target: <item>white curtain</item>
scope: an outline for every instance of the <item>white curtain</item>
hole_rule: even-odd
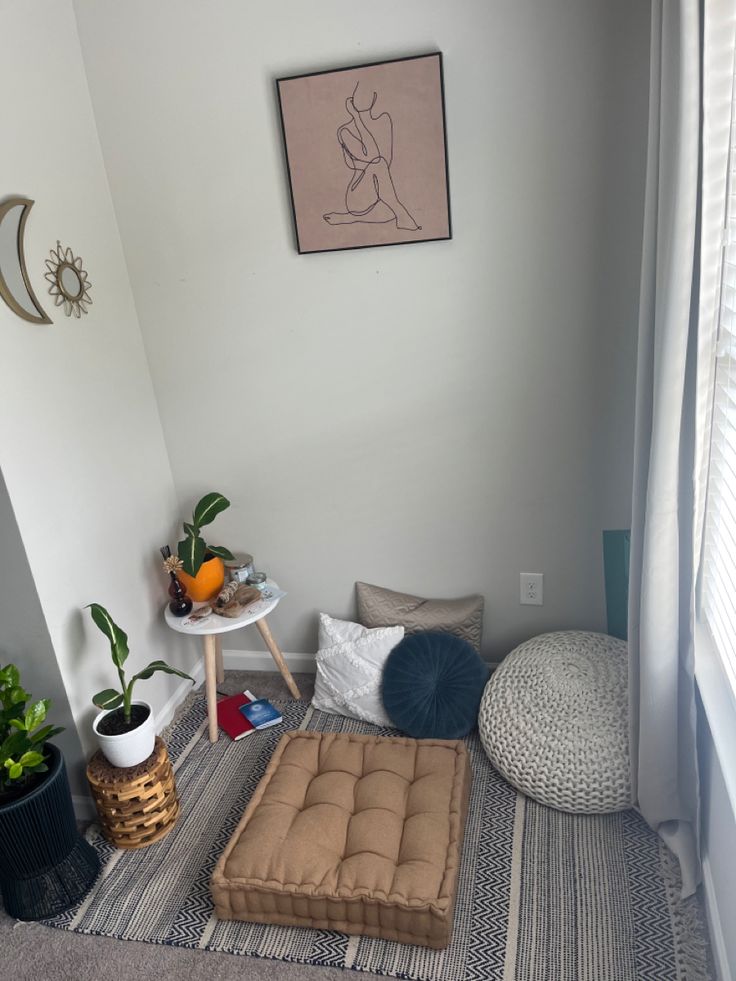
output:
[[[699,814],[694,673],[695,594],[702,540],[715,344],[719,250],[724,217],[726,166],[733,71],[733,0],[652,0],[649,138],[639,328],[629,614],[631,752],[634,803],[679,859],[684,896],[691,895],[700,881]]]
[[[693,664],[694,554],[694,403],[697,266],[696,246],[699,178],[700,112],[700,21],[698,0],[652,0],[649,134],[638,348],[629,618],[631,751],[634,800],[647,822],[662,836],[681,862],[684,895],[693,892],[700,880],[698,849],[698,794]]]

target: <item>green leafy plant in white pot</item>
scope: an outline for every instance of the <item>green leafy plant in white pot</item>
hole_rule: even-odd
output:
[[[178,676],[193,682],[191,676],[166,664],[162,659],[153,661],[127,681],[123,666],[129,654],[127,635],[114,621],[106,609],[97,603],[91,603],[89,607],[93,621],[110,643],[112,661],[117,670],[121,689],[110,688],[99,692],[92,699],[94,705],[103,711],[94,719],[93,728],[103,753],[110,763],[117,767],[131,767],[143,761],[153,752],[156,734],[154,714],[151,705],[142,700],[132,701],[133,689],[136,682],[146,680],[156,673],[161,672]]]

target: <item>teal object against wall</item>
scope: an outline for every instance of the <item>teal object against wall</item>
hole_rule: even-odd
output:
[[[625,640],[627,639],[627,623],[630,549],[630,530],[605,530],[603,534],[603,551],[608,630],[609,635]]]

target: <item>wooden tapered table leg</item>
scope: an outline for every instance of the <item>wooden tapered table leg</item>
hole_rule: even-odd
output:
[[[218,742],[217,705],[217,639],[215,635],[203,635],[204,644],[205,678],[209,736],[210,742]]]
[[[225,678],[223,660],[221,636],[217,634],[215,638],[216,642],[216,679],[218,684],[224,683]]]
[[[256,621],[256,625],[264,641],[290,692],[295,699],[301,699],[300,692],[287,666],[282,653],[275,641],[272,635],[265,616]]]
[[[262,612],[271,613],[284,595],[273,581],[269,580],[269,585],[277,595],[271,592],[251,608],[246,607],[240,617],[217,622],[218,618],[212,620],[208,617],[201,623],[193,623],[191,619],[175,617],[167,603],[164,609],[165,620],[170,628],[179,632],[202,637],[204,650],[205,682],[209,737],[211,742],[218,742],[217,705],[217,687],[224,679],[224,666],[220,634],[255,623],[292,696],[297,699],[301,698],[299,690],[285,662],[284,657],[273,637],[266,619]]]

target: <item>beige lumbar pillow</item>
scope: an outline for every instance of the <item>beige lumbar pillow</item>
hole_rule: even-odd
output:
[[[369,628],[399,625],[404,627],[407,635],[423,631],[436,631],[450,633],[467,641],[479,652],[481,647],[484,601],[482,596],[475,595],[454,599],[426,599],[409,594],[394,591],[362,582],[356,582],[359,623]]]

